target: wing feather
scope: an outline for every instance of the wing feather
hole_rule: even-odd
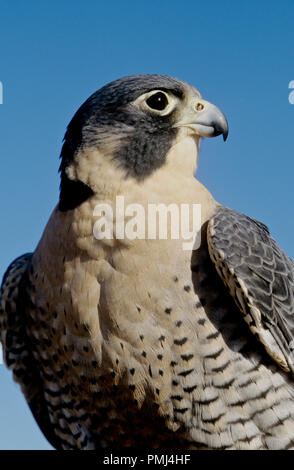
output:
[[[294,372],[294,265],[292,261],[271,236],[267,227],[258,221],[225,207],[220,207],[213,218],[209,221],[207,235],[209,253],[218,273],[230,292],[251,330],[263,344],[266,350],[279,365],[285,370]]]
[[[26,274],[29,267],[32,254],[28,253],[19,257],[11,263],[3,277],[0,293],[0,342],[2,343],[4,360],[7,366],[13,373],[14,380],[20,384],[23,393],[28,403],[32,413],[44,435],[54,448],[59,449],[61,446],[53,430],[49,417],[43,391],[43,386],[37,362],[34,357],[32,349],[33,348],[26,333],[26,305],[28,300],[26,297]]]

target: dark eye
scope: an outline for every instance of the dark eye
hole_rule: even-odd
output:
[[[168,100],[166,95],[162,92],[158,92],[156,93],[155,93],[146,100],[147,105],[152,109],[160,111],[164,110],[168,104]]]

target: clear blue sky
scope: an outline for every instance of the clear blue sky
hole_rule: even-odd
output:
[[[178,77],[196,86],[205,98],[219,106],[227,116],[231,133],[226,144],[220,138],[202,141],[198,176],[219,202],[261,220],[267,224],[279,244],[294,258],[294,201],[293,186],[294,164],[294,106],[289,103],[289,82],[294,79],[294,0],[274,1],[183,0],[139,1],[130,0],[94,1],[37,1],[3,0],[1,4],[0,21],[1,56],[0,79],[3,85],[3,102],[0,106],[0,147],[1,165],[0,184],[2,221],[0,235],[0,275],[15,257],[35,248],[50,213],[57,201],[59,181],[58,171],[60,147],[66,126],[79,105],[94,91],[107,82],[124,75],[139,73],[160,73]],[[35,424],[20,392],[3,365],[0,366],[0,449],[50,449]]]

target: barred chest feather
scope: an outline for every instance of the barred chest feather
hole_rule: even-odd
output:
[[[291,403],[287,377],[272,364],[268,366],[262,349],[239,319],[239,314],[230,296],[225,292],[208,256],[205,232],[203,230],[201,247],[193,253],[180,249],[175,240],[165,241],[160,248],[154,249],[154,241],[137,240],[135,244],[111,246],[95,241],[92,236],[92,227],[87,221],[87,213],[93,208],[87,207],[84,220],[79,213],[79,237],[75,222],[67,225],[66,214],[62,224],[55,212],[34,255],[31,269],[29,294],[31,298],[29,334],[34,345],[36,357],[41,363],[49,412],[57,434],[66,442],[65,447],[77,445],[82,448],[92,448],[96,446],[122,446],[175,448],[180,446],[190,448],[263,448],[263,423],[257,415],[267,412],[267,422],[277,427],[287,416],[285,404]],[[258,412],[254,421],[251,417],[255,411],[258,398]]]

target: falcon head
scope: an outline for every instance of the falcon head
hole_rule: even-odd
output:
[[[188,84],[177,79],[160,75],[148,74],[125,77],[109,83],[91,95],[77,111],[67,128],[61,153],[61,179],[59,209],[65,211],[73,209],[95,193],[90,185],[80,179],[70,170],[72,165],[87,149],[96,150],[102,154],[123,170],[124,177],[143,180],[165,164],[167,155],[182,128],[186,129],[186,134],[192,135],[198,147],[200,137],[213,137],[222,134],[225,141],[228,134],[228,126],[226,118],[216,106],[204,100],[196,89]]]

